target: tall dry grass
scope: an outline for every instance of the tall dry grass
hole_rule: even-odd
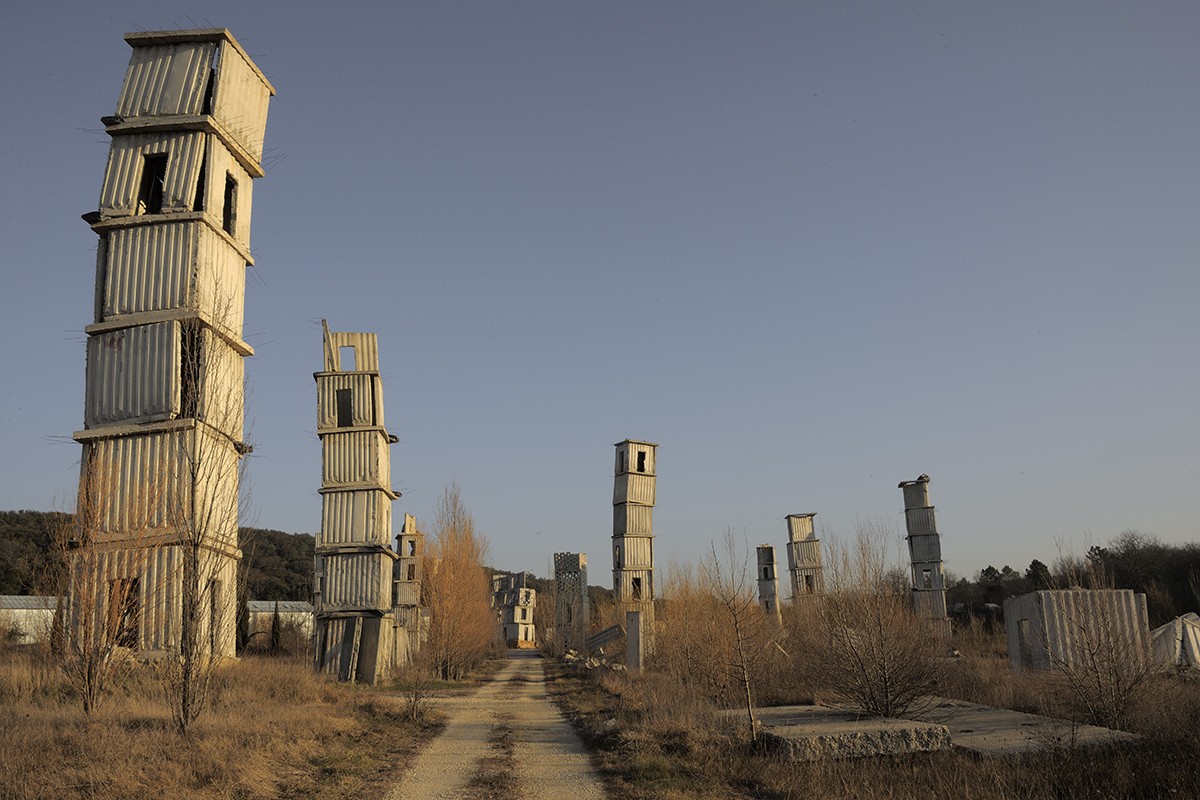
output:
[[[141,668],[93,714],[84,716],[56,669],[30,648],[0,650],[0,797],[27,800],[37,798],[230,797],[251,798],[380,796],[396,779],[407,758],[431,728],[429,719],[405,720],[402,701],[373,692],[334,684],[314,675],[306,664],[282,659],[246,659],[215,673],[211,687],[211,709],[184,734],[180,734],[162,697],[162,681],[150,668]]]

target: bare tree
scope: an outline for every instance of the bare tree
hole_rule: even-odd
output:
[[[914,616],[908,592],[889,581],[888,544],[893,537],[883,524],[859,524],[852,547],[838,547],[832,542],[826,570],[826,594],[802,611],[796,635],[804,641],[795,650],[805,662],[805,669],[834,694],[865,713],[884,716],[899,716],[917,709],[938,686],[944,652],[944,638]]]
[[[154,524],[160,483],[146,480],[133,491],[120,489],[113,470],[107,470],[94,463],[84,463],[73,515],[58,516],[50,533],[53,555],[51,579],[58,602],[52,644],[68,684],[79,699],[85,714],[91,714],[113,689],[119,688],[134,668],[144,614],[143,587],[138,576],[142,574],[151,548],[159,543],[164,532]],[[115,512],[119,494],[124,531],[118,542],[107,533],[110,516]]]
[[[756,576],[752,553],[747,544],[740,548],[736,537],[730,529],[724,534],[721,552],[713,542],[704,565],[710,588],[724,623],[728,626],[729,638],[723,657],[726,668],[734,678],[746,711],[749,737],[753,741],[757,740],[756,722],[754,712],[754,675],[758,664],[771,640],[770,633],[776,629],[756,599]]]
[[[483,563],[486,553],[486,542],[475,533],[473,519],[463,504],[458,486],[453,484],[446,488],[437,508],[433,534],[425,552],[423,599],[430,616],[428,640],[421,653],[435,673],[446,679],[458,679],[495,652],[497,633],[496,619],[491,608],[491,587]]]

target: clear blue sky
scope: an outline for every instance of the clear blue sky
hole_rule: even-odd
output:
[[[277,87],[267,124],[267,177],[255,184],[246,333],[257,354],[248,364],[253,519],[261,526],[314,533],[321,524],[313,372],[321,367],[321,317],[334,329],[378,331],[400,514],[429,518],[445,483],[457,480],[499,567],[546,573],[554,550],[588,551],[594,583],[608,583],[613,443],[627,437],[659,441],[658,563],[695,558],[730,526],[754,543],[785,541],[784,514],[815,511],[827,534],[850,535],[858,518],[904,526],[899,481],[930,473],[948,569],[960,573],[1057,556],[1056,538],[1079,550],[1133,527],[1175,543],[1200,539],[1200,312],[1200,6],[1193,2],[1099,3],[594,2],[180,3],[7,3],[0,7],[0,210],[5,288],[0,294],[0,508],[49,508],[69,497],[77,474],[83,410],[84,326],[91,318],[96,237],[78,215],[96,208],[108,145],[98,118],[113,112],[130,51],[121,36],[130,30],[228,26]]]

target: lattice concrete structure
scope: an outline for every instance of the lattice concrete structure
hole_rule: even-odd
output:
[[[590,613],[587,578],[587,556],[582,553],[554,553],[555,598],[555,614],[556,634],[563,649],[582,650],[590,628]]]
[[[1144,667],[1150,657],[1150,636],[1145,595],[1126,589],[1098,590],[1071,589],[1038,591],[1005,600],[1004,611],[1009,661],[1012,667],[1039,670],[1064,668],[1103,669],[1138,669]]]
[[[768,544],[763,544],[756,547],[757,579],[759,601],[767,615],[774,618],[778,622],[782,623],[782,613],[779,602],[777,565],[774,547]]]
[[[803,597],[822,593],[824,589],[820,542],[816,535],[813,520],[817,514],[792,514],[785,517],[788,532],[787,557],[791,583],[793,603]]]
[[[613,585],[618,619],[624,619],[627,611],[640,611],[641,640],[645,652],[652,653],[654,640],[653,530],[652,515],[656,497],[656,443],[627,439],[615,444],[616,454],[613,502]]]
[[[96,266],[94,321],[88,327],[84,429],[73,435],[82,445],[78,548],[72,552],[71,616],[75,632],[110,630],[115,619],[120,643],[148,657],[181,652],[184,626],[192,637],[192,657],[232,657],[235,649],[239,468],[243,454],[244,358],[254,353],[242,337],[246,267],[253,265],[250,244],[252,180],[264,176],[261,162],[268,104],[274,89],[227,29],[133,32],[124,38],[133,50],[114,115],[101,118],[111,142],[98,209],[82,216],[99,238]]]
[[[424,552],[424,534],[418,530],[415,517],[406,513],[402,529],[397,538],[397,552],[399,556],[395,566],[393,603],[397,628],[397,652],[400,665],[412,663],[420,649],[423,638],[421,604],[422,567]]]
[[[398,440],[385,429],[382,380],[379,371],[377,335],[370,333],[330,332],[323,319],[324,370],[313,374],[317,385],[318,433],[322,446],[322,524],[315,548],[314,614],[316,621],[315,664],[317,670],[338,675],[338,679],[371,683],[390,675],[397,661],[396,617],[393,611],[393,582],[398,553],[391,549],[391,504],[399,495],[391,489],[390,446]]]
[[[536,590],[529,586],[531,581],[527,572],[518,573],[496,573],[493,577],[493,593],[492,604],[497,613],[501,628],[502,636],[508,647],[524,649],[536,647],[536,630],[534,620],[534,612],[536,605]]]
[[[918,618],[928,620],[946,633],[950,633],[950,621],[947,615],[944,574],[939,535],[937,530],[934,508],[929,502],[928,484],[931,478],[923,474],[917,480],[900,482],[898,486],[903,491],[907,534],[911,565],[914,609]]]

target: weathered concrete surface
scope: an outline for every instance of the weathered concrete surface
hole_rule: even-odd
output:
[[[861,717],[850,711],[819,706],[806,705],[762,708],[756,710],[756,716],[761,723],[763,736],[769,744],[778,747],[792,759],[805,760],[875,756],[948,749],[951,745],[950,733],[945,725],[917,721],[875,717]],[[729,717],[744,715],[744,712],[726,712]]]
[[[574,800],[602,800],[607,797],[600,778],[592,766],[590,757],[575,732],[546,695],[542,660],[534,652],[510,651],[507,666],[471,696],[440,699],[434,704],[449,717],[445,730],[417,759],[401,781],[388,795],[387,800],[441,800],[474,797],[467,785],[489,752],[489,737],[493,724],[502,719],[514,731],[514,774],[519,795],[526,800],[558,800],[567,796]]]
[[[1005,755],[1061,746],[1081,746],[1131,741],[1140,738],[1135,734],[1087,725],[1075,726],[1063,720],[938,697],[937,705],[917,716],[922,720],[947,726],[954,746],[984,755]]]

